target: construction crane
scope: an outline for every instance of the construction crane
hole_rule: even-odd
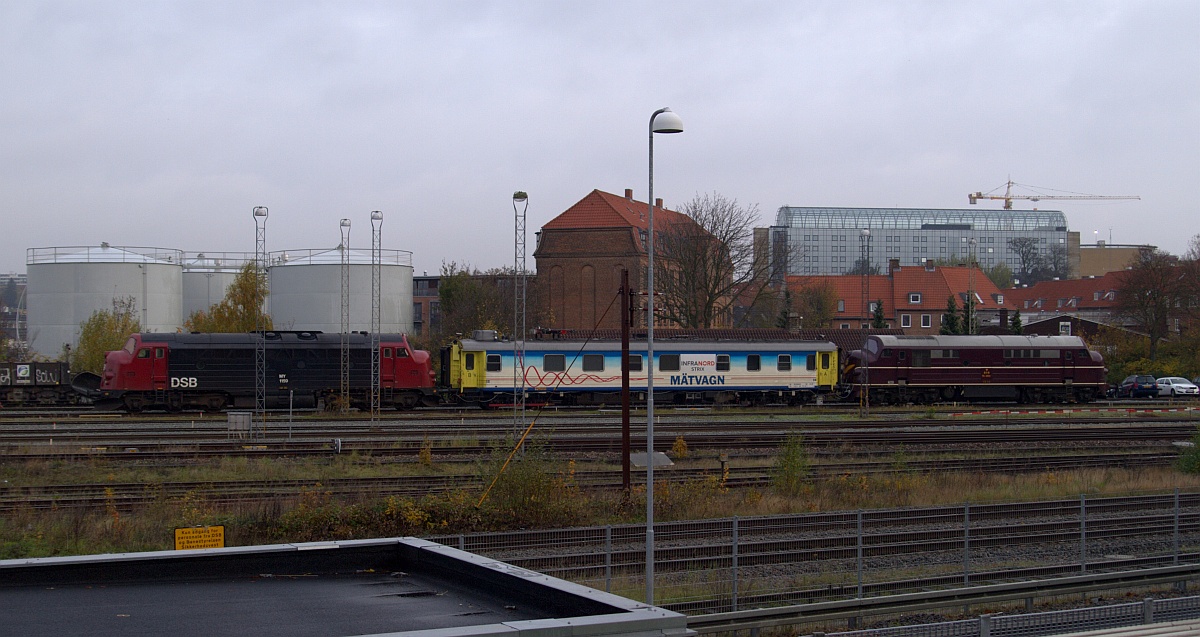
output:
[[[1004,210],[1011,210],[1013,199],[1028,200],[1034,202],[1044,200],[1140,200],[1140,196],[1111,196],[1080,194],[1060,195],[1046,195],[1042,194],[1022,195],[1012,193],[1013,186],[1021,186],[1032,190],[1036,187],[1016,183],[1010,180],[1006,184],[1005,195],[986,194],[979,192],[968,195],[970,204],[976,204],[978,200],[1004,200]]]

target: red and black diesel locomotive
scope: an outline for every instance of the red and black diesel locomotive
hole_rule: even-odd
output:
[[[201,409],[214,411],[226,408],[252,408],[256,407],[258,334],[254,333],[143,333],[131,335],[122,349],[107,354],[102,377],[76,377],[75,388],[90,396],[98,408],[119,409],[136,412],[146,409]],[[340,397],[342,335],[308,331],[269,331],[264,334],[267,408],[312,408]],[[421,404],[437,404],[435,377],[428,352],[411,348],[404,334],[379,334],[380,387],[380,407],[408,409]],[[371,337],[363,332],[348,335],[350,406],[369,409],[372,380]]]
[[[1105,367],[1100,353],[1089,350],[1081,338],[1073,336],[1028,336],[1006,335],[956,336],[909,336],[871,335],[861,349],[852,351],[842,377],[856,398],[866,389],[872,404],[924,404],[953,401],[999,400],[1023,403],[1088,402],[1104,395],[1107,387]]]

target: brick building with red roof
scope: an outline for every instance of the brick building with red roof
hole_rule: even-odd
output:
[[[1022,319],[1028,323],[1059,316],[1073,316],[1104,324],[1120,325],[1121,321],[1115,319],[1113,312],[1118,294],[1128,271],[1115,271],[1101,276],[1040,282],[1030,286],[1007,290],[1009,298],[1021,313]]]
[[[910,335],[938,334],[949,297],[953,295],[960,310],[964,306],[969,292],[975,295],[976,309],[981,328],[999,327],[1008,321],[1010,314],[1016,307],[1002,290],[998,289],[985,274],[976,267],[956,266],[900,266],[895,258],[889,264],[889,273],[885,275],[869,275],[868,303],[864,304],[864,280],[860,275],[788,276],[789,289],[797,290],[810,285],[829,285],[837,296],[837,309],[829,326],[835,329],[854,329],[867,327],[871,323],[875,302],[881,302],[887,327],[904,329]]]
[[[534,253],[539,282],[545,292],[550,320],[554,327],[566,329],[619,328],[620,302],[618,296],[622,270],[629,269],[632,289],[640,290],[645,288],[647,260],[648,204],[634,199],[632,189],[626,189],[623,197],[595,189],[568,209],[542,226]],[[664,208],[661,199],[656,199],[654,213],[657,242],[662,233],[675,224],[692,224],[690,217]],[[645,318],[635,312],[635,322],[640,324]],[[662,272],[662,264],[656,260],[656,275]]]

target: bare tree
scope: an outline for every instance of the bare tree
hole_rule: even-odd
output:
[[[1185,284],[1183,280],[1184,271],[1177,257],[1155,249],[1140,250],[1131,268],[1125,275],[1122,286],[1118,292],[1114,309],[1115,313],[1135,323],[1145,331],[1149,338],[1149,359],[1153,361],[1157,353],[1158,341],[1169,334],[1169,320],[1174,312],[1182,305]]]
[[[1015,254],[1019,262],[1018,275],[1022,283],[1032,284],[1037,273],[1043,266],[1038,244],[1038,239],[1033,237],[1018,237],[1007,240],[1007,250]]]
[[[1066,246],[1062,244],[1052,244],[1046,255],[1043,256],[1043,264],[1048,278],[1053,278],[1066,279],[1070,277],[1070,261],[1068,252]]]
[[[662,265],[660,277],[656,279],[656,291],[662,294],[658,307],[658,318],[685,328],[709,328],[732,324],[732,310],[739,297],[751,305],[766,293],[770,279],[770,261],[767,250],[755,249],[754,224],[758,217],[757,205],[743,206],[735,201],[714,193],[697,196],[679,209],[688,219],[669,223],[656,240],[656,257]]]
[[[816,279],[802,283],[800,289],[792,291],[792,304],[793,310],[800,318],[800,327],[816,328],[827,327],[836,314],[838,298],[836,290],[830,282],[822,279]]]

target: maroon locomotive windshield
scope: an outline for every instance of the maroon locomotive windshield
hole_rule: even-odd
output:
[[[868,353],[872,355],[873,360],[879,352],[879,342],[873,339],[869,339],[864,343],[864,348]]]

